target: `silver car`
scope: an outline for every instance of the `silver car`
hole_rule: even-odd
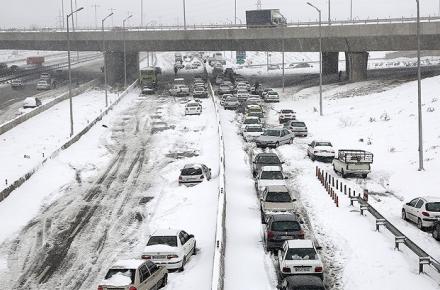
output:
[[[291,120],[284,123],[284,127],[288,129],[293,132],[295,136],[298,136],[307,137],[308,133],[308,130],[306,124],[303,122],[301,121]]]
[[[206,166],[207,165],[201,164],[188,164],[184,166],[184,167],[181,171],[178,182],[179,182],[179,185],[183,184],[187,186],[192,186],[198,184],[202,182],[206,179],[208,182],[211,178],[211,169]]]
[[[265,148],[266,147],[277,147],[284,144],[292,144],[295,136],[292,132],[284,128],[273,128],[271,129],[266,129],[264,133],[260,136],[256,138],[255,142],[257,147]]]

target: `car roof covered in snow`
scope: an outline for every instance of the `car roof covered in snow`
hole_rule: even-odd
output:
[[[312,240],[288,240],[287,243],[289,248],[314,248]]]
[[[282,170],[280,166],[262,166],[261,171],[282,171]]]
[[[293,286],[297,287],[302,286],[309,286],[320,287],[324,288],[324,285],[322,281],[319,277],[310,275],[296,275],[292,276],[289,276],[284,279],[288,282],[289,286]]]
[[[194,163],[190,164],[186,164],[184,167],[184,169],[189,168],[201,168],[202,166],[202,164]]]
[[[268,156],[272,156],[270,157],[274,156],[278,157],[279,156],[275,153],[271,152],[264,152],[262,153],[258,153],[256,157]]]
[[[150,236],[177,236],[178,234],[181,230],[177,229],[172,229],[168,228],[170,229],[158,229]]]
[[[139,259],[123,259],[116,261],[111,268],[114,269],[136,269],[145,262],[145,260]]]
[[[271,215],[271,219],[274,221],[298,221],[298,216],[297,218],[296,214],[290,213],[281,213],[279,214]]]

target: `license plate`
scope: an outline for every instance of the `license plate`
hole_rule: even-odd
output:
[[[294,237],[292,236],[281,236],[281,239],[294,239]]]
[[[152,259],[164,259],[167,257],[164,255],[157,255],[152,257],[154,258]]]
[[[311,270],[311,267],[299,266],[301,267],[294,267],[295,271],[298,272],[307,272]]]

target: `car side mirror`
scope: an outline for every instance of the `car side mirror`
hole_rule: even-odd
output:
[[[194,238],[194,236],[195,235],[191,234],[190,233],[189,238]]]
[[[283,162],[282,160],[281,164],[285,164],[284,160]]]

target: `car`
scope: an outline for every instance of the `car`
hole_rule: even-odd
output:
[[[245,104],[246,106],[253,105],[259,105],[261,104],[261,100],[259,96],[257,95],[250,95],[246,101],[245,100]],[[258,97],[255,97],[256,96]]]
[[[237,109],[240,104],[240,103],[237,98],[238,97],[230,96],[226,98],[223,105],[225,109]]]
[[[185,96],[189,95],[189,87],[183,84],[175,84],[169,91],[172,96]]]
[[[158,229],[148,239],[147,243],[142,253],[142,259],[151,261],[158,265],[166,267],[169,270],[176,270],[183,271],[185,265],[193,255],[197,255],[196,241],[193,235],[187,233],[186,231],[178,229]]]
[[[24,86],[23,81],[20,79],[15,79],[11,81],[11,88],[16,89],[25,87]]]
[[[249,105],[245,107],[245,114],[248,115],[253,114],[255,116],[259,117],[260,119],[264,118],[264,112],[261,106],[259,105]]]
[[[38,107],[42,105],[42,103],[40,99],[36,97],[27,97],[23,102],[23,108],[25,109],[30,108],[34,108]]]
[[[200,115],[202,112],[202,106],[199,102],[193,101],[189,101],[185,106],[185,115]]]
[[[308,157],[313,161],[315,160],[330,161],[330,162],[334,159],[335,155],[335,151],[333,147],[331,142],[325,141],[312,141],[309,145],[308,143],[307,153]]]
[[[155,85],[149,84],[148,85],[144,85],[142,88],[142,94],[146,95],[155,94],[156,90],[154,86]]]
[[[284,162],[281,162],[281,161],[276,153],[258,153],[253,160],[252,165],[252,174],[255,178],[259,172],[260,172],[262,167],[267,166],[277,166],[281,167]]]
[[[273,90],[272,88],[264,88],[266,89],[262,89],[260,93],[260,95],[264,100],[265,95],[270,91],[274,91]]]
[[[266,129],[262,135],[257,138],[256,137],[255,143],[256,141],[256,146],[261,148],[272,147],[276,148],[277,147],[284,144],[292,144],[295,137],[293,133],[288,130],[284,128],[273,128],[269,129]]]
[[[308,131],[307,127],[304,122],[301,121],[291,120],[284,123],[284,127],[288,129],[292,132],[294,133],[295,137],[299,136],[303,137],[307,137],[308,133]]]
[[[289,191],[285,185],[267,185],[261,194],[260,201],[261,215],[262,223],[266,223],[266,219],[270,216],[279,213],[294,213],[295,206],[294,203],[295,199],[291,195]]]
[[[231,87],[227,84],[224,84],[224,83],[220,85],[218,90],[218,94],[220,95],[227,94],[231,94],[232,92],[232,91]]]
[[[280,69],[280,65],[274,64],[269,64],[267,67],[268,70],[278,70]]]
[[[245,90],[238,90],[236,94],[237,97],[240,102],[244,102],[248,99],[249,95],[249,93]]]
[[[433,227],[434,223],[440,220],[440,197],[424,196],[426,197],[418,197],[413,199],[409,202],[404,204],[402,208],[402,218],[413,222],[417,224],[417,226],[420,230],[424,230]]]
[[[51,79],[51,75],[48,73],[41,73],[40,78],[40,80],[49,80]]]
[[[314,276],[306,275],[297,275],[293,276],[289,276],[282,280],[280,284],[277,287],[277,289],[282,290],[326,290],[325,286],[324,285],[323,280],[318,277]]]
[[[260,124],[250,124],[246,126],[242,132],[243,137],[245,141],[250,142],[252,142],[263,133],[263,126]]]
[[[51,89],[51,85],[49,81],[50,80],[39,80],[36,86],[37,91],[38,90],[47,90]]]
[[[359,175],[365,178],[371,171],[371,165],[373,162],[373,154],[364,150],[342,149],[338,151],[337,156],[333,159],[332,163],[333,169],[336,173],[340,173],[343,178],[345,178],[349,175]]]
[[[264,242],[266,251],[271,251],[281,249],[283,245],[286,240],[299,239],[304,239],[304,231],[301,226],[302,222],[299,218],[295,213],[283,213],[281,214],[277,214],[267,217],[266,222],[264,229]]]
[[[248,92],[248,85],[244,83],[237,83],[236,86],[236,90],[239,91],[241,90],[242,91]]]
[[[440,241],[440,220],[438,220],[434,222],[432,228],[432,237],[438,241]]]
[[[283,172],[281,166],[263,166],[257,175],[255,181],[255,185],[257,192],[258,195],[261,196],[266,187],[270,185],[282,185],[286,186],[286,182],[284,181],[288,178],[286,177],[285,177]]]
[[[282,249],[278,251],[279,269],[282,278],[290,275],[312,275],[317,276],[323,281],[323,264],[320,256],[318,253],[312,240],[301,240],[288,240],[284,242]]]
[[[165,267],[159,266],[152,262],[153,261],[138,259],[129,259],[125,260],[119,260],[114,263],[107,272],[103,281],[102,280],[97,289],[100,290],[129,289],[146,290],[159,289],[164,287],[167,285],[168,277],[168,271]]]
[[[296,120],[296,112],[290,109],[282,109],[279,113],[279,123],[282,124],[288,121],[295,120]]]
[[[223,82],[223,77],[220,75],[218,75],[215,80],[215,84],[218,85],[222,84]]]
[[[186,164],[180,173],[179,180],[178,178],[179,185],[183,184],[187,186],[192,186],[198,184],[202,182],[206,179],[208,182],[211,178],[211,169],[206,166],[207,165],[201,164]]]
[[[277,92],[273,91],[271,91],[267,92],[264,96],[264,101],[267,102],[279,102],[279,94]]]
[[[243,130],[249,125],[253,125],[262,124],[261,119],[257,117],[245,117],[241,126],[241,130]]]
[[[193,97],[196,98],[207,98],[208,96],[208,94],[204,87],[196,86],[195,86],[193,90]]]
[[[156,122],[152,122],[151,132],[152,134],[167,130],[171,128],[166,122],[160,121],[154,121]]]

